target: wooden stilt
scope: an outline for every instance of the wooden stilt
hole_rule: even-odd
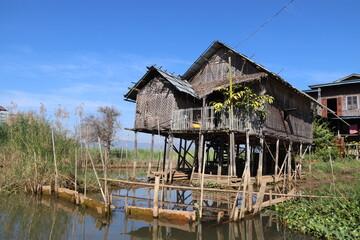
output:
[[[138,145],[138,143],[137,139],[138,141],[137,135],[137,131],[135,131],[134,134],[134,161],[137,161]]]
[[[258,162],[257,179],[257,183],[259,187],[261,184],[262,179],[263,165],[264,148],[264,138],[262,135],[260,138],[260,149]]]
[[[205,154],[206,152],[206,148],[204,145],[204,151],[203,149],[204,155],[204,161],[202,165],[202,169],[201,182],[201,189],[200,202],[199,206],[200,204],[199,217],[201,220],[202,216],[202,211],[203,199],[204,183],[204,178],[206,162],[207,155]]]
[[[242,201],[241,207],[240,214],[239,218],[242,219],[244,216],[245,212],[245,208],[246,200],[245,202],[246,196],[246,187],[247,187],[249,183],[250,173],[250,142],[249,135],[249,131],[247,128],[246,133],[246,162],[244,171],[243,176],[244,180],[243,184]]]
[[[77,148],[75,148],[75,175],[74,186],[74,190],[77,191],[77,174],[78,176],[77,169],[78,162],[77,155]]]
[[[186,159],[189,149],[187,147],[187,140],[185,140],[184,150],[183,159],[183,163],[182,168],[185,168]]]
[[[161,176],[155,176],[155,185],[154,189],[153,206],[153,217],[156,218],[158,217],[159,206],[158,208],[159,191],[160,177]]]
[[[150,153],[150,162],[153,162],[154,146],[154,136],[156,135],[152,134],[151,140]]]
[[[200,135],[199,142],[198,159],[198,173],[201,174],[202,168],[203,153],[204,145],[204,136],[202,132]]]
[[[275,182],[277,182],[279,178],[278,174],[278,170],[279,166],[278,167],[279,155],[279,141],[280,143],[279,139],[277,139],[276,144],[275,162]]]
[[[55,194],[57,194],[59,188],[58,181],[58,174],[59,176],[58,171],[57,164],[56,153],[55,144],[54,133],[53,129],[51,129],[52,139],[53,155],[54,161],[55,177]]]
[[[180,166],[182,155],[182,139],[180,139],[179,147],[178,154],[178,158],[177,165],[179,169],[180,167]],[[183,150],[186,151],[186,149]]]
[[[168,136],[166,136],[164,140],[164,153],[163,157],[162,170],[165,171],[166,156],[167,154],[167,146]]]
[[[288,172],[288,180],[291,181],[292,179],[292,155],[291,157],[292,151],[292,141],[290,141],[288,149],[288,168],[287,166],[288,170],[287,168]]]

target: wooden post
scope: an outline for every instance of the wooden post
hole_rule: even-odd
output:
[[[166,149],[167,151],[167,146],[168,136],[166,136],[164,140],[164,153],[162,166],[162,170],[165,171],[166,156],[167,154]]]
[[[75,173],[74,188],[75,192],[77,192],[77,174],[78,176],[77,169],[77,164],[78,166],[77,161],[78,163],[77,158],[77,148],[75,148]]]
[[[153,162],[154,146],[154,134],[152,134],[151,142],[150,153],[150,162]]]
[[[135,160],[133,163],[133,177],[136,178],[136,165],[137,165]]]
[[[137,135],[137,131],[135,131],[134,134],[134,160],[135,164],[137,160],[138,146]]]
[[[292,158],[291,154],[292,152],[292,141],[289,142],[288,155],[288,180],[291,181],[292,179],[292,168],[291,164],[292,162]]]
[[[203,157],[204,141],[204,136],[202,132],[200,135],[199,143],[198,158],[198,171],[199,175],[201,174],[202,164]]]
[[[88,156],[85,152],[85,165],[84,180],[84,195],[86,198],[87,194],[87,178],[88,162]]]
[[[311,166],[312,151],[312,147],[310,144],[309,151],[309,173],[311,174],[312,171]]]
[[[151,164],[153,163],[149,162],[148,165],[148,170],[147,175],[149,176],[151,172]]]
[[[219,213],[218,211],[217,219],[217,223],[221,223],[223,216],[224,218],[224,213],[225,212],[221,211]]]
[[[104,187],[105,201],[105,205],[108,205],[108,196],[107,179],[107,170],[106,155],[104,159],[103,154],[101,146],[101,141],[99,137],[98,138],[98,144],[99,148],[100,156],[102,162],[104,175],[105,182],[104,183],[105,186]]]
[[[222,175],[222,171],[223,157],[224,148],[223,150],[224,143],[221,140],[219,143],[219,150],[217,158],[218,158],[218,168],[217,172],[218,171],[217,175],[220,176]]]
[[[129,133],[126,140],[126,150],[125,154],[126,160],[126,164],[127,166],[128,158],[128,147]]]
[[[182,156],[181,154],[182,150],[182,137],[180,140],[178,154],[177,168],[178,168],[182,167],[180,165],[182,158],[181,160]],[[186,148],[185,147],[184,152],[186,152]]]
[[[278,175],[278,171],[279,165],[278,167],[279,155],[279,141],[280,143],[279,139],[277,139],[276,144],[275,162],[275,182],[277,182],[279,177]]]
[[[204,161],[202,165],[202,169],[201,182],[201,189],[200,202],[199,206],[200,204],[199,217],[201,220],[202,216],[202,211],[203,197],[204,179],[205,171],[206,161],[207,159],[206,148],[205,145],[203,149]]]
[[[159,192],[160,176],[156,175],[158,176],[155,176],[155,185],[154,190],[153,207],[153,217],[156,218],[158,217],[159,205],[158,207]]]
[[[246,162],[244,171],[243,176],[244,180],[243,184],[242,201],[240,213],[239,219],[243,218],[243,217],[245,213],[245,208],[246,200],[245,202],[246,196],[246,187],[247,187],[249,183],[250,173],[250,144],[249,133],[249,129],[246,129]]]
[[[86,142],[86,150],[91,162],[95,176],[100,189],[102,195],[104,200],[104,202],[106,202],[106,198],[103,190],[98,176],[96,171],[94,163],[91,156],[88,148],[88,144]]]
[[[306,152],[306,149],[304,153],[303,152],[303,144],[301,141],[300,148],[300,157],[299,170],[298,175],[299,173],[299,178],[301,178],[302,168],[302,164],[304,156]]]
[[[53,154],[54,160],[55,176],[55,192],[57,195],[59,186],[58,183],[58,172],[56,156],[55,143],[54,134],[53,129],[51,129],[52,139]]]
[[[165,172],[166,174],[165,179],[166,183],[168,179],[167,177],[171,170],[170,168],[170,164],[172,160],[173,141],[173,136],[171,136],[167,139],[169,140],[167,147],[167,154],[166,152],[167,156],[165,166]]]
[[[260,186],[261,184],[262,179],[263,165],[264,148],[264,138],[262,135],[260,138],[260,149],[258,162],[257,179],[257,185]]]
[[[188,153],[187,140],[185,140],[184,147],[184,148],[183,163],[182,168],[185,168],[185,165],[186,157]],[[191,147],[190,145],[189,148]],[[191,143],[190,144],[191,146]]]
[[[229,150],[229,156],[228,171],[228,176],[232,176],[233,174],[233,153],[232,149],[233,145],[231,132],[229,135],[229,146],[228,144]]]
[[[251,211],[253,206],[253,185],[250,183],[248,186],[248,191],[247,202],[248,210]]]

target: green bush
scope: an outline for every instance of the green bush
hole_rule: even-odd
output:
[[[322,119],[315,119],[314,123],[313,124],[313,136],[314,152],[317,158],[318,158],[324,161],[329,161],[330,154],[333,159],[337,158],[339,155],[339,151],[336,145],[333,141],[335,137],[334,133],[330,131],[329,123],[325,121]]]

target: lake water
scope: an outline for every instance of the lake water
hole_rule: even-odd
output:
[[[152,198],[153,190],[144,187],[138,188],[133,187],[129,189],[118,189],[113,191],[114,196],[113,201],[115,208],[110,218],[106,219],[89,210],[85,210],[73,204],[47,197],[35,197],[23,194],[0,195],[0,239],[120,239],[184,239],[188,240],[193,239],[203,240],[220,239],[240,239],[244,240],[261,239],[311,239],[310,237],[290,232],[284,228],[271,217],[262,214],[252,219],[233,223],[216,224],[216,220],[203,223],[194,223],[190,224],[179,222],[173,222],[150,218],[134,218],[125,214],[125,204],[146,207],[152,207],[152,202],[146,199]],[[193,196],[190,190],[185,191],[169,190],[164,189],[160,203],[163,208],[189,210],[194,210],[193,201]],[[216,202],[209,199],[203,203],[207,206],[205,218],[210,219],[216,217],[216,213],[227,206],[226,200],[222,202]]]

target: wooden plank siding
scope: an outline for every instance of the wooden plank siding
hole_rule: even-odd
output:
[[[228,57],[231,56],[232,60],[233,77],[240,76],[246,74],[250,74],[259,72],[259,70],[248,62],[235,53],[229,53],[227,49],[221,48],[209,59],[207,64],[191,79],[189,79],[189,83],[194,86],[200,83],[209,82],[223,79],[229,77]]]

